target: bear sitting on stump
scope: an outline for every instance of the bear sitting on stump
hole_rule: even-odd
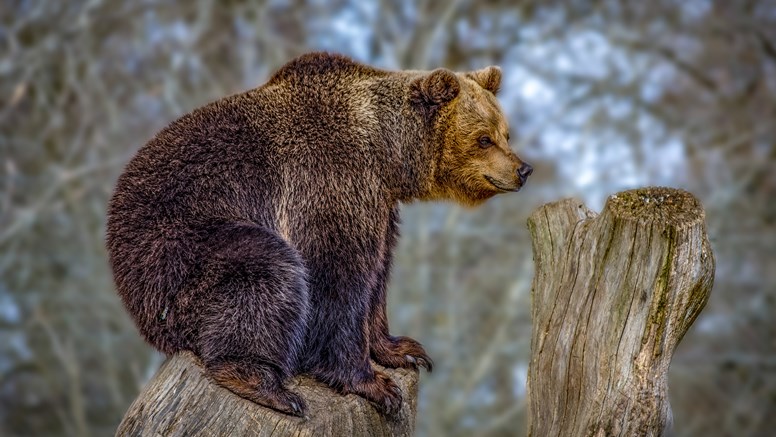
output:
[[[188,350],[199,356],[210,378],[243,398],[288,414],[305,415],[304,401],[283,385],[290,376],[304,372],[344,393],[355,393],[373,402],[384,414],[394,414],[401,405],[401,392],[390,378],[371,367],[370,358],[385,367],[432,367],[432,361],[417,340],[389,335],[385,306],[392,252],[398,238],[399,202],[418,200],[451,200],[473,207],[500,193],[519,191],[533,170],[508,147],[508,125],[495,97],[502,80],[497,66],[467,73],[380,70],[335,54],[311,53],[287,63],[262,87],[213,102],[182,117],[161,131],[134,156],[119,179],[109,207],[107,237],[110,262],[120,296],[145,339],[165,354]]]

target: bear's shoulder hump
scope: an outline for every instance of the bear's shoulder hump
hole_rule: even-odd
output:
[[[293,81],[298,78],[330,74],[341,74],[351,76],[378,75],[384,73],[370,66],[357,62],[346,56],[334,53],[324,52],[312,52],[300,56],[290,61],[281,67],[270,79],[268,83],[271,84],[286,81]]]

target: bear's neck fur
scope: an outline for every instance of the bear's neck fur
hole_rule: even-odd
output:
[[[432,113],[420,111],[410,100],[410,83],[425,72],[392,72],[372,82],[370,88],[374,96],[372,102],[374,113],[377,117],[378,127],[376,137],[369,140],[386,152],[384,175],[386,186],[393,195],[396,201],[409,202],[416,200],[439,200],[447,198],[447,193],[439,190],[438,176],[437,172],[448,130],[454,116],[453,106],[435,109]]]
[[[364,146],[375,149],[373,156],[379,157],[375,163],[384,186],[395,202],[410,202],[414,200],[438,200],[448,198],[448,193],[440,190],[436,170],[442,157],[442,150],[449,126],[453,126],[452,119],[455,105],[429,110],[415,106],[410,98],[412,81],[429,73],[422,71],[386,71],[356,62],[344,56],[326,53],[311,53],[302,56],[287,64],[272,76],[266,86],[278,85],[295,88],[308,82],[314,77],[315,81],[325,85],[320,95],[333,101],[345,102],[350,118],[355,122],[348,127]]]

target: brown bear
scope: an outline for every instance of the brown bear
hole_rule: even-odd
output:
[[[138,151],[118,180],[108,211],[107,246],[118,292],[145,339],[166,354],[188,349],[198,355],[210,378],[243,398],[288,414],[303,415],[306,409],[302,399],[283,385],[294,374],[307,373],[343,393],[355,393],[371,401],[387,415],[399,411],[402,393],[389,377],[371,367],[370,358],[385,367],[431,368],[431,360],[417,340],[390,335],[386,315],[386,288],[398,232],[399,202],[447,199],[474,206],[497,194],[519,190],[533,170],[508,147],[508,125],[495,97],[502,78],[497,66],[462,74],[443,69],[431,71],[384,71],[335,54],[311,53],[287,63],[263,86],[215,101],[176,120]]]

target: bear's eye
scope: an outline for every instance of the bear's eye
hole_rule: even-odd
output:
[[[493,145],[493,143],[490,137],[488,136],[481,136],[478,141],[480,146],[480,147],[485,148],[489,147]]]

